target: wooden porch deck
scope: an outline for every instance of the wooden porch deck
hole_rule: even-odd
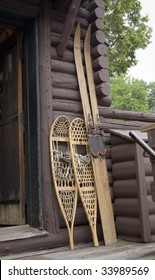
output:
[[[113,245],[105,247],[101,242],[99,247],[93,247],[92,243],[82,244],[75,246],[75,250],[70,250],[69,247],[64,247],[53,249],[38,251],[27,252],[16,254],[9,255],[5,255],[0,258],[3,260],[10,260],[8,259],[15,260],[21,259],[28,260],[82,260],[80,259],[87,260],[155,260],[155,242],[147,243],[142,243],[130,242],[121,240],[117,240],[119,241]]]

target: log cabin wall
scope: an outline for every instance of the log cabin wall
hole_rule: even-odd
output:
[[[73,45],[74,35],[77,24],[80,23],[81,27],[81,39],[83,40],[89,24],[92,24],[92,41],[91,39],[93,63],[94,75],[99,105],[110,106],[111,102],[109,82],[108,62],[105,56],[108,49],[107,45],[105,44],[105,37],[103,31],[104,1],[87,1],[79,8],[73,29],[66,49],[62,59],[60,58],[57,52],[57,47],[62,34],[65,21],[67,15],[63,14],[57,10],[52,9],[51,26],[51,66],[52,88],[53,106],[54,118],[62,114],[66,115],[70,118],[73,118],[77,116],[82,116],[82,107],[74,60]],[[82,226],[88,226],[88,222],[81,203],[79,199],[76,215],[75,227]],[[111,171],[110,150],[108,150],[108,159],[107,159],[110,181],[112,181]],[[61,230],[66,227],[60,211],[59,212],[59,224]],[[107,137],[107,143],[109,144],[109,139]],[[99,234],[101,236],[101,230]]]
[[[91,42],[93,63],[94,75],[99,105],[110,106],[111,104],[108,67],[108,62],[105,56],[108,49],[103,31],[104,3],[104,1],[93,0],[91,1],[85,1],[83,5],[80,6],[70,38],[67,45],[67,48],[62,58],[59,57],[57,53],[57,46],[60,40],[64,25],[67,14],[52,9],[51,14],[51,65],[52,85],[53,107],[54,115],[55,117],[64,114],[70,117],[74,117],[78,116],[82,114],[82,108],[76,72],[74,59],[73,46],[73,42],[75,30],[78,22],[81,26],[81,37],[82,41],[83,41],[88,25],[91,24],[92,26],[92,37]]]
[[[77,16],[65,51],[63,57],[59,56],[57,49],[63,30],[68,10],[65,5],[61,5],[62,1],[46,1],[42,1],[41,8],[39,30],[40,44],[39,42],[40,56],[40,71],[41,113],[41,131],[42,153],[42,175],[43,197],[43,204],[44,228],[53,233],[59,233],[61,243],[62,236],[61,233],[66,231],[66,227],[63,219],[58,207],[52,180],[51,170],[49,155],[49,146],[48,139],[50,128],[55,118],[61,115],[66,115],[71,119],[78,116],[82,117],[82,107],[76,72],[74,60],[73,47],[74,34],[77,24],[81,23],[81,41],[83,41],[88,25],[92,24],[92,36],[91,45],[93,61],[94,76],[99,105],[110,106],[111,102],[109,82],[108,62],[105,56],[108,49],[103,31],[104,1],[100,0],[85,1],[81,1],[81,5],[78,10]],[[87,220],[80,201],[79,200],[75,223],[75,241],[80,242],[85,240],[90,241],[92,240]],[[109,173],[109,177],[112,183],[111,169],[110,150],[107,149],[107,160]],[[105,140],[110,146],[110,138],[105,136]],[[99,236],[103,239],[100,228],[100,221],[99,224]]]
[[[137,116],[127,113],[127,124],[120,112],[115,113],[113,110],[109,111],[111,102],[109,82],[108,63],[105,56],[108,50],[108,46],[105,40],[103,30],[104,1],[100,0],[83,1],[79,9],[72,32],[65,51],[63,57],[60,57],[57,52],[57,47],[60,41],[68,9],[60,9],[59,1],[42,1],[39,23],[40,43],[39,42],[40,56],[40,65],[41,119],[42,167],[43,204],[44,228],[53,233],[57,233],[59,237],[59,245],[64,245],[64,233],[67,237],[67,231],[61,214],[59,210],[52,181],[49,153],[49,131],[54,119],[61,115],[66,115],[71,119],[77,117],[83,117],[82,108],[77,78],[74,60],[73,49],[73,42],[76,25],[80,22],[81,26],[81,41],[82,43],[89,23],[92,23],[92,32],[91,49],[93,61],[94,75],[100,113],[104,129],[115,128],[120,128],[124,129],[128,127],[132,128],[141,126],[140,122],[136,122]],[[76,216],[75,225],[75,242],[92,241],[88,224],[82,207],[79,200]],[[112,201],[114,202],[112,169],[111,158],[111,142],[109,134],[105,134],[105,141],[107,145],[107,162],[109,178],[111,190]],[[99,222],[99,237],[103,239]],[[142,120],[147,120],[143,115]],[[121,121],[115,120],[115,118],[121,119]]]
[[[137,144],[133,143],[133,142],[129,137],[123,136],[127,133],[120,132],[119,130],[111,132],[111,142],[112,146],[111,150],[112,164],[112,173],[114,182],[113,186],[114,200],[114,208],[116,220],[116,227],[117,233],[119,238],[127,240],[134,241],[150,242],[155,240],[155,205],[152,200],[150,187],[150,183],[152,180],[152,170],[150,160],[148,156],[144,153],[142,148]]]

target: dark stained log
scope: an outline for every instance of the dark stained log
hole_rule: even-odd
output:
[[[81,7],[86,8],[89,6],[89,0],[83,0],[81,4]]]
[[[132,237],[130,236],[137,237],[141,237],[140,224],[140,220],[138,218],[122,217],[117,217],[116,220],[116,228],[118,236],[123,234],[124,235],[128,236],[126,237]]]
[[[56,0],[55,2],[54,0],[54,9],[58,10],[59,12],[59,10],[64,12],[69,9],[70,0],[66,0],[64,1],[60,0]]]
[[[155,216],[155,204],[153,200],[152,201],[152,196],[150,195],[148,196],[147,197],[148,204],[149,210],[149,215],[153,215],[154,214]]]
[[[145,175],[148,176],[152,176],[152,168],[150,160],[150,157],[146,158],[144,157],[145,172]],[[153,178],[152,179],[153,181]]]
[[[91,52],[91,54],[93,58],[97,58],[97,57],[106,55],[108,51],[108,46],[105,44],[100,44],[95,47],[92,47]]]
[[[150,190],[152,202],[153,200],[155,203],[155,182],[151,180],[150,185]]]
[[[101,126],[105,131],[109,131],[109,129],[116,129],[127,130],[131,130],[135,129],[135,130],[139,129],[142,125],[142,122],[134,121],[126,121],[118,120],[120,121],[116,120],[118,121],[108,119],[104,119],[102,120],[101,121]],[[101,112],[100,115],[101,117]],[[106,108],[105,106],[104,108]]]
[[[65,62],[61,60],[56,60],[52,59],[51,62],[51,70],[57,72],[66,73],[73,74],[77,75],[76,74],[75,64],[69,62]]]
[[[105,82],[109,81],[109,73],[107,69],[102,69],[94,73],[94,78],[96,86],[97,85],[103,83],[101,82]]]
[[[98,7],[96,8],[89,14],[88,18],[88,22],[91,23],[95,21],[97,19],[103,19],[104,15],[104,10],[102,8]]]
[[[72,112],[73,114],[73,112],[78,113],[82,113],[83,111],[82,112],[82,107],[81,102],[77,102],[69,100],[54,100],[53,105],[54,111]]]
[[[75,23],[80,23],[81,28],[87,28],[89,24],[87,20],[85,19],[87,18],[82,18],[79,16],[77,16],[75,20]]]
[[[12,1],[8,0],[1,0],[0,3],[0,9],[9,11],[13,11],[20,14],[22,16],[31,16],[33,17],[39,14],[40,9],[39,5],[35,5],[38,3],[32,3],[32,1],[28,3],[25,3],[25,1],[16,0]]]
[[[111,151],[111,156],[113,163],[117,162],[121,162],[125,161],[134,160],[135,158],[135,145],[131,143],[128,143],[119,145],[115,146],[112,146]]]
[[[151,195],[151,187],[152,181],[152,179],[153,181],[152,176],[147,176],[145,177],[146,183],[147,195]]]
[[[70,89],[78,90],[79,89],[78,82],[76,76],[69,74],[54,72],[52,72],[52,86],[54,87]],[[71,106],[69,104],[67,105],[66,103],[66,108],[67,110],[67,106]],[[64,101],[62,98],[62,105]],[[82,105],[79,107],[82,108]],[[81,110],[80,111],[81,113]]]
[[[138,198],[116,198],[114,203],[114,207],[116,216],[131,217],[135,218],[139,218],[140,214],[139,209],[139,205]]]
[[[111,137],[110,135],[111,139],[111,142],[112,146],[123,145],[127,143],[127,140],[120,136],[116,135],[111,132]],[[133,123],[132,121],[131,125]]]
[[[103,69],[107,69],[109,66],[109,62],[105,56],[101,56],[93,60],[92,61],[93,69],[95,72],[100,70]]]
[[[104,6],[104,1],[102,0],[93,0],[91,1],[90,1],[88,6],[88,10],[91,11],[98,7],[102,8],[103,10]]]
[[[60,100],[64,98],[66,98],[66,100],[70,100],[75,101],[73,100],[77,101],[81,101],[81,99],[80,94],[78,90],[69,89],[61,88],[53,88],[53,98],[56,99],[60,99]]]
[[[73,62],[74,60],[74,56],[73,51],[69,50],[66,50],[64,55],[63,60],[65,62]],[[57,54],[56,49],[55,47],[51,47],[51,51],[50,49],[51,53],[51,58],[56,60],[60,60],[60,59]]]
[[[83,207],[81,203],[78,203],[77,209],[76,212],[75,220],[74,225],[75,226],[87,225],[88,223],[88,221]],[[61,211],[59,211],[60,223],[60,227],[62,228],[66,228],[66,225],[64,221],[63,217],[61,213]]]
[[[112,171],[112,163],[111,159],[106,159],[107,170],[110,171]],[[105,139],[104,136],[103,139]],[[105,143],[105,142],[104,141],[104,143]]]
[[[102,83],[96,86],[96,91],[97,97],[101,98],[105,96],[108,96],[110,93],[110,84],[107,82],[103,82],[105,83]]]
[[[153,235],[154,234],[155,236],[155,215],[150,215],[149,218],[150,223],[151,227],[151,234]]]
[[[66,114],[65,115],[71,120],[72,120],[76,118],[83,118],[83,114],[81,113],[67,112],[62,111],[64,110],[61,111],[57,110],[59,111],[54,110],[54,118],[55,120],[58,116]]]
[[[74,26],[75,20],[78,10],[81,0],[72,0],[71,4],[70,5],[69,11],[67,15],[63,30],[60,41],[57,47],[57,53],[59,57],[63,57],[68,41],[69,37],[70,37],[73,26]]]
[[[60,11],[52,9],[51,8],[51,13],[52,15],[51,20],[55,20],[54,19],[58,21],[65,22],[66,17],[66,13],[64,13],[59,10]],[[79,7],[77,15],[77,18],[79,18],[87,20],[87,18],[89,14],[88,10],[82,7]],[[87,22],[88,24],[88,21]]]
[[[142,112],[138,112],[126,111],[116,109],[108,108],[100,108],[101,115],[107,118],[127,120],[143,121],[147,123],[148,122],[155,122],[155,114],[147,114]]]
[[[97,31],[96,32],[92,34],[91,39],[91,43],[92,47],[94,47],[100,44],[104,44],[105,40],[105,36],[103,32],[104,31],[99,30]]]
[[[135,179],[130,180],[126,179],[127,180],[115,180],[113,186],[113,190],[115,198],[137,198],[138,196],[138,191],[137,180]]]
[[[113,166],[113,179],[116,180],[120,180],[135,179],[136,177],[136,166],[134,161],[125,161],[127,162],[114,163]]]
[[[98,30],[102,30],[103,32],[104,24],[102,19],[96,19],[91,25],[91,29],[92,33],[96,32]]]
[[[87,19],[89,15],[89,11],[85,8],[81,7],[79,7],[78,11],[78,15],[77,13],[78,17],[79,17]]]
[[[109,94],[109,96],[101,97],[103,98],[98,98],[98,104],[101,106],[110,107],[112,103],[112,98]]]
[[[60,36],[59,38],[61,39],[61,34],[63,30],[64,24],[64,22],[53,20],[51,23],[51,32],[54,32],[59,34]]]

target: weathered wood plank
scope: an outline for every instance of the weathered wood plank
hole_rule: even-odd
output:
[[[2,228],[0,226],[0,242],[15,240],[31,238],[33,237],[46,236],[48,235],[48,232],[44,230],[40,230],[33,228],[28,225],[23,225],[21,226],[14,226]]]

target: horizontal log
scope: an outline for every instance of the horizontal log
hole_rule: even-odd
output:
[[[97,58],[92,61],[93,69],[94,71],[98,71],[102,69],[108,69],[109,65],[109,62],[105,56],[101,56]]]
[[[102,69],[94,73],[94,78],[96,86],[97,85],[102,83],[103,82],[108,82],[109,80],[109,73],[107,69]]]
[[[135,179],[130,179],[132,180],[125,179],[127,180],[115,180],[113,186],[114,197],[117,198],[137,198],[138,196],[138,189],[137,180]]]
[[[113,165],[113,179],[116,180],[120,180],[135,179],[136,177],[136,165],[135,161],[125,161],[127,162],[123,162],[115,163]]]
[[[103,19],[104,17],[104,9],[99,7],[98,7],[94,9],[93,10],[90,14],[89,12],[89,16],[87,18],[89,23],[91,23],[95,21],[97,19]]]
[[[51,22],[51,32],[57,33],[61,35],[63,31],[64,27],[64,22],[53,19]],[[81,38],[82,40],[85,36],[86,31],[81,25]],[[76,31],[76,27],[74,26],[71,31],[71,32],[70,36],[73,37],[74,37],[75,31]]]
[[[136,218],[124,217],[117,217],[116,220],[116,227],[117,233],[118,235],[123,234],[127,236],[128,237],[132,236],[135,237],[141,237],[141,232],[140,219]]]
[[[58,111],[56,110],[53,111],[54,119],[55,119],[60,116],[65,114],[65,116],[66,116],[71,120],[75,119],[76,118],[83,118],[83,114],[81,113],[70,112],[66,112],[62,110],[63,111],[59,110]]]
[[[110,95],[110,84],[107,82],[103,82],[105,83],[102,83],[96,86],[96,93],[97,97],[102,98],[102,97]]]
[[[148,176],[152,176],[153,178],[152,170],[152,166],[150,160],[150,158],[148,158],[144,157],[144,161],[145,171],[145,175]]]
[[[109,96],[105,96],[101,98],[98,98],[98,104],[101,106],[110,107],[112,103],[112,98],[109,94]]]
[[[109,48],[108,47],[106,44],[98,44],[97,46],[93,47],[92,46],[91,53],[91,54],[93,58],[97,58],[97,57],[106,55]]]
[[[137,218],[140,216],[139,209],[139,203],[138,199],[134,198],[116,198],[114,204],[114,208],[116,216],[130,217]]]
[[[83,111],[82,112],[82,107],[81,102],[77,102],[68,100],[54,100],[53,103],[53,110],[56,111],[60,111],[67,112],[76,113],[74,114],[78,113],[82,113]]]
[[[98,30],[102,30],[103,32],[104,24],[102,19],[96,19],[91,25],[91,32],[93,33],[97,31]]]
[[[106,130],[108,133],[110,129],[116,129],[129,130],[133,129],[134,130],[139,130],[142,125],[143,124],[147,124],[139,121],[130,121],[118,120],[106,119],[102,117],[102,112],[104,111],[100,110],[101,107],[99,107],[100,118],[102,128],[104,129],[104,125],[105,126],[109,129],[107,130],[106,128]],[[121,142],[124,143],[126,143],[126,141]],[[106,108],[105,106],[104,108]]]
[[[64,24],[66,17],[67,16],[63,13],[57,12],[59,11],[52,10],[51,25],[53,21],[55,21],[60,22]],[[75,23],[80,23],[82,27],[84,27],[88,26],[89,23],[88,22],[86,18],[87,17],[82,17],[82,15],[80,15],[80,11],[77,15],[76,20],[75,18]]]
[[[83,18],[87,19],[89,15],[89,13],[88,9],[87,9],[83,7],[79,7],[78,14],[79,17],[83,17]]]
[[[81,99],[80,95],[79,90],[70,89],[60,88],[56,88],[54,86],[52,91],[53,97],[54,99],[58,99],[61,100],[65,98],[67,100],[77,101],[81,101]]]
[[[53,32],[51,32],[51,45],[52,47],[56,47],[60,39],[61,35],[57,33]],[[67,49],[72,50],[73,50],[73,38],[71,38],[68,40]]]
[[[74,56],[73,51],[69,50],[66,50],[63,57],[63,61],[66,62],[72,62],[73,64],[74,60]],[[55,47],[51,47],[51,59],[60,60],[60,59],[57,54],[56,49]]]
[[[77,90],[79,89],[78,82],[76,76],[69,74],[54,72],[52,72],[52,87],[62,88],[67,89],[72,89]],[[82,107],[81,102],[79,105],[81,109]],[[78,109],[79,111],[79,106]],[[63,103],[63,100],[62,101]]]
[[[87,225],[88,223],[88,221],[83,207],[81,203],[78,203],[78,206],[77,206],[75,219],[74,226]],[[65,222],[60,210],[59,209],[59,214],[60,228],[65,228],[66,226]]]
[[[151,234],[154,235],[155,235],[155,215],[150,215],[149,218],[151,230]]]
[[[88,9],[87,8],[89,5],[89,0],[83,0],[81,4],[81,7]]]
[[[103,116],[106,118],[128,120],[143,121],[147,123],[148,122],[155,122],[155,114],[148,114],[141,112],[125,111],[117,109],[109,108],[100,108],[101,111]]]
[[[115,146],[112,146],[111,151],[111,155],[113,163],[128,161],[136,159],[135,158],[135,145],[131,143],[128,143],[119,145]]]
[[[98,7],[102,8],[103,10],[104,6],[104,1],[102,0],[92,0],[91,2],[90,0],[88,7],[87,6],[88,11],[91,11]]]
[[[105,33],[104,35],[103,31],[99,30],[95,32],[94,32],[91,37],[91,45],[94,47],[100,44],[104,44],[105,42]]]
[[[76,71],[75,64],[70,62],[66,62],[61,60],[52,59],[51,62],[51,70],[54,71],[63,73],[67,73],[76,75]]]

